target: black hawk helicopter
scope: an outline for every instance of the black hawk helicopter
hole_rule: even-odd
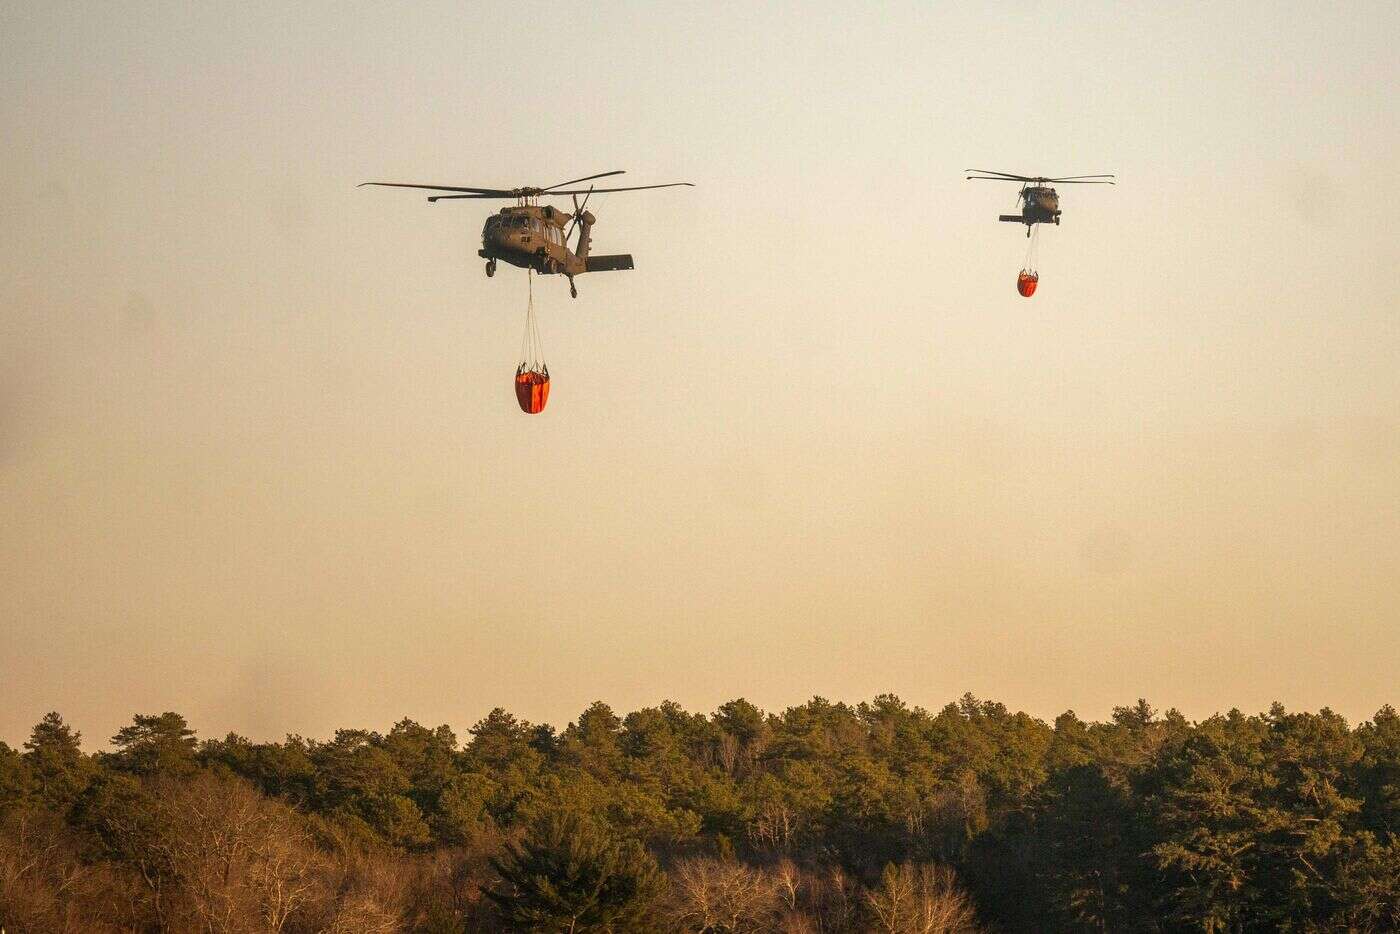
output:
[[[967,180],[984,180],[1013,181],[1023,183],[1018,198],[1021,214],[999,215],[999,221],[1021,223],[1027,225],[1027,238],[1031,235],[1032,226],[1039,223],[1051,223],[1059,226],[1061,213],[1057,192],[1046,183],[1087,184],[1116,184],[1113,174],[1090,175],[1059,178],[1029,177],[986,170],[968,169],[964,171],[983,174],[967,176]]]
[[[488,277],[495,275],[498,260],[543,274],[562,274],[568,278],[572,297],[578,297],[573,277],[588,272],[626,270],[634,268],[631,254],[590,256],[591,230],[597,219],[585,207],[591,193],[630,191],[694,185],[688,182],[616,188],[568,189],[564,187],[620,174],[625,170],[615,170],[555,184],[544,188],[532,187],[502,189],[377,182],[367,182],[360,185],[411,188],[454,193],[430,196],[428,202],[462,199],[514,199],[516,206],[503,208],[486,219],[482,232],[482,247],[477,254],[486,260],[485,270]],[[573,214],[538,204],[540,197],[567,195],[573,197]],[[577,244],[571,249],[568,242],[576,226],[580,230]]]

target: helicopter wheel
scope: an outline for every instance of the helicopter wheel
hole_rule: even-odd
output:
[[[487,261],[485,265],[485,270],[487,277],[493,277],[496,271],[497,262],[494,258]]]
[[[571,278],[570,283],[570,292],[571,298],[577,298],[578,293],[575,285]]]

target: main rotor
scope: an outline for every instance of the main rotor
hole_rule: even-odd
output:
[[[1031,177],[1008,173],[977,169],[966,169],[970,173],[974,172],[982,174],[976,175],[968,175],[966,180],[984,180],[1013,181],[1028,184],[1060,183],[1077,184],[1117,184],[1113,180],[1117,176],[1110,174],[1084,175],[1079,176],[1055,178],[1043,177]]]
[[[536,205],[540,196],[565,195],[577,196],[590,194],[654,189],[682,186],[694,187],[693,183],[683,182],[656,185],[606,188],[589,187],[582,189],[571,189],[567,187],[601,178],[624,174],[625,170],[614,170],[554,184],[546,187],[488,188],[431,185],[410,183],[366,182],[357,187],[367,186],[400,187],[453,193],[429,196],[427,200],[433,203],[442,200],[471,199],[492,199],[515,200],[519,206]]]

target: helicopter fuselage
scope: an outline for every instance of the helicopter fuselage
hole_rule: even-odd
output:
[[[569,278],[571,295],[578,296],[573,277],[588,272],[627,270],[634,268],[631,254],[596,256],[590,254],[591,231],[596,219],[586,209],[577,215],[578,240],[575,249],[569,249],[568,240],[570,229],[565,228],[576,216],[547,205],[520,204],[504,208],[487,218],[482,231],[482,247],[477,254],[486,259],[486,275],[494,276],[498,260],[545,275],[561,274]]]
[[[1058,205],[1058,196],[1055,189],[1042,186],[1028,186],[1022,189],[1022,209],[1020,215],[1000,215],[999,220],[1005,222],[1024,223],[1028,228],[1038,223],[1048,223],[1058,225],[1061,212]]]
[[[482,247],[477,254],[489,261],[499,260],[521,268],[531,269],[542,274],[563,274],[572,276],[588,271],[586,259],[571,251],[565,241],[565,226],[574,216],[547,206],[526,205],[504,208],[487,218],[482,229]]]

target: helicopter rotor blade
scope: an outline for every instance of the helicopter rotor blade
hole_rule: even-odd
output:
[[[1016,181],[1030,183],[1106,184],[1116,184],[1114,175],[1105,173],[1103,174],[1053,178],[1049,177],[1029,177],[992,172],[988,170],[969,169],[968,172],[983,172],[983,175],[968,175],[966,180],[987,180]]]
[[[586,195],[592,192],[601,193],[657,189],[661,188],[683,186],[694,187],[694,183],[684,182],[654,185],[597,189],[593,188],[582,190],[549,191],[545,194],[554,195],[567,195],[582,194]]]
[[[693,183],[682,182],[653,185],[598,189],[594,187],[587,189],[568,189],[564,190],[525,188],[511,190],[479,188],[460,186],[444,186],[409,183],[365,182],[356,187],[374,186],[395,187],[458,193],[458,194],[433,196],[430,201],[457,198],[513,199],[543,195],[587,195],[594,192],[617,192],[643,190],[682,186],[694,187]],[[604,177],[622,173],[621,169],[593,177]]]
[[[1026,181],[1032,181],[1037,179],[1032,177],[1028,177],[1015,174],[991,170],[974,169],[969,169],[963,170],[966,172],[979,172],[987,175],[998,176],[1007,179]]]
[[[593,190],[592,185],[584,198],[581,205],[576,194],[572,194],[572,198],[575,209],[570,225],[563,238],[566,246],[571,235],[574,229],[578,226],[580,218],[586,208],[587,201]]]
[[[479,194],[458,194],[456,195],[445,195],[429,196],[427,200],[432,203],[442,200],[471,199],[508,199],[513,197],[513,195]]]
[[[374,186],[397,187],[441,191],[470,193],[484,197],[515,197],[511,190],[467,187],[442,186],[407,183],[365,182],[356,187]]]
[[[625,170],[615,170],[568,181],[563,182],[541,189],[542,192],[550,192],[554,189],[600,178],[622,174],[625,174]]]

